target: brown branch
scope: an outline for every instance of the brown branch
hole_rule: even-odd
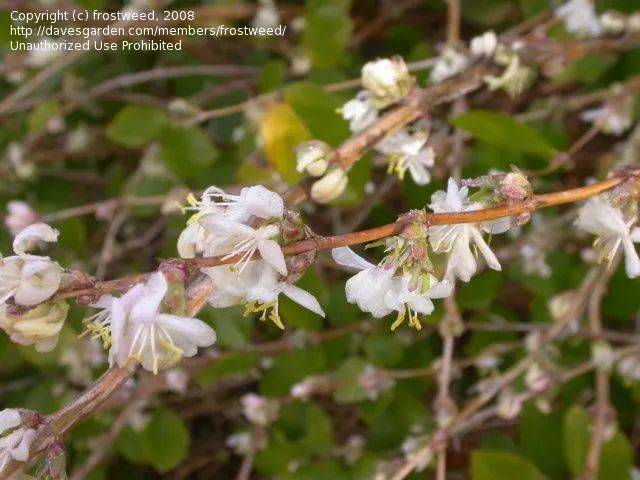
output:
[[[525,201],[516,204],[502,205],[492,208],[464,212],[444,213],[430,213],[419,211],[421,221],[428,226],[483,222],[518,215],[525,212],[532,212],[545,207],[577,202],[604,192],[617,186],[636,174],[634,170],[625,172],[603,181],[583,187],[541,195],[535,195]],[[340,247],[367,243],[400,234],[409,221],[402,216],[396,222],[366,230],[328,237],[319,237],[303,240],[283,247],[284,255],[295,255],[315,250],[327,250]],[[58,300],[83,296],[96,297],[108,292],[125,290],[146,279],[150,273],[144,273],[103,282],[69,283],[60,289],[53,299]],[[218,257],[202,257],[186,259],[172,258],[161,260],[161,263],[179,265],[192,269],[236,263],[240,258],[235,256],[230,258]],[[257,254],[254,258],[260,258]]]

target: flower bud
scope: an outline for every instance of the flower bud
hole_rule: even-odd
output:
[[[10,201],[7,205],[7,209],[8,213],[5,218],[5,224],[14,238],[17,235],[28,226],[38,221],[38,214],[25,202],[19,201]]]
[[[518,416],[522,408],[522,397],[513,393],[509,390],[505,390],[500,395],[497,402],[497,415],[501,418],[508,420],[513,419]]]
[[[538,363],[533,363],[526,371],[524,380],[527,387],[530,391],[535,392],[540,392],[545,390],[549,384],[549,379],[545,372],[541,369]]]
[[[471,40],[470,45],[470,49],[473,55],[477,57],[492,57],[494,53],[498,43],[496,34],[492,31],[488,31],[483,34],[475,37]]]
[[[519,172],[509,172],[500,181],[495,191],[495,193],[499,200],[515,200],[519,201],[524,200],[532,195],[532,187],[527,177],[523,174]]]
[[[625,16],[618,12],[614,11],[608,11],[600,15],[600,23],[605,33],[612,34],[619,34],[624,32],[626,27],[626,20]]]
[[[325,143],[317,140],[301,143],[295,150],[297,157],[297,172],[305,172],[314,177],[318,177],[325,174],[329,165],[328,159],[331,152],[331,147]]]
[[[609,371],[613,366],[615,359],[615,355],[613,350],[609,343],[605,341],[595,341],[591,347],[591,358],[596,367],[597,368],[602,371]]]
[[[381,59],[366,63],[362,70],[362,83],[364,87],[372,93],[377,104],[387,105],[398,100],[408,93],[414,83],[414,79],[410,74],[408,69],[405,63],[401,57],[397,56],[390,59]]]
[[[319,180],[314,183],[311,188],[311,195],[312,199],[320,203],[327,203],[339,197],[343,192],[347,186],[348,180],[346,173],[342,168],[334,168],[327,173]]]
[[[50,302],[38,305],[38,306],[19,315],[11,315],[7,310],[6,306],[0,307],[0,326],[10,337],[13,342],[23,345],[35,345],[36,350],[40,352],[47,352],[53,350],[57,343],[59,334],[64,324],[69,308],[67,302]]]

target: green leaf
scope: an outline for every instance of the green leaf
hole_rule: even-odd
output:
[[[520,425],[519,434],[524,451],[530,459],[534,461],[544,473],[557,478],[568,478],[568,473],[562,453],[562,417],[561,412],[546,414],[541,413],[535,406],[528,404],[524,408],[520,417]]]
[[[482,110],[472,110],[453,119],[452,124],[469,132],[479,139],[491,145],[508,150],[548,157],[556,153],[556,148],[533,128],[528,125],[518,122],[510,116],[502,113]]]
[[[563,436],[565,457],[573,477],[579,477],[583,472],[590,441],[591,433],[590,423],[591,419],[586,410],[578,405],[574,405],[566,412],[563,423]],[[598,477],[599,480],[625,480],[629,478],[629,470],[633,464],[633,449],[624,435],[618,432],[603,445],[600,457]]]
[[[477,450],[472,453],[471,464],[471,480],[543,480],[544,476],[539,471],[527,458],[510,452],[481,450]]]
[[[168,119],[165,113],[161,110],[155,107],[140,105],[129,105],[120,110],[106,129],[106,135],[108,139],[117,144],[132,148],[144,146],[154,138],[168,123]]]
[[[296,170],[296,156],[294,148],[301,143],[311,138],[309,131],[288,103],[276,103],[266,110],[260,121],[260,133],[263,143],[264,152],[268,161],[284,178],[287,182],[294,183],[303,177]]]
[[[325,366],[326,362],[325,353],[321,347],[315,347],[283,353],[275,358],[272,365],[265,373],[260,383],[260,391],[263,395],[272,396],[282,396],[287,394],[292,386],[306,377],[313,374],[320,373]]]
[[[250,370],[257,364],[259,357],[255,352],[238,352],[225,355],[211,364],[204,367],[199,370],[196,376],[196,381],[201,385],[206,386],[211,384],[222,378],[232,375],[244,374]]]
[[[335,97],[327,93],[317,84],[310,82],[299,82],[288,86],[285,92],[285,98],[300,118],[304,120],[313,137],[334,145],[344,141],[349,135],[348,125],[336,111],[340,106],[342,102]]]
[[[398,336],[389,331],[381,331],[370,334],[365,340],[363,346],[367,357],[372,364],[384,367],[392,367],[397,365],[403,358],[405,347]]]
[[[189,431],[180,417],[175,412],[170,409],[164,407],[155,411],[151,419],[144,430],[144,441],[146,445],[147,461],[152,465],[160,472],[166,472],[180,463],[186,456],[188,452],[190,440]]]
[[[217,151],[203,131],[196,126],[186,127],[169,126],[160,131],[161,157],[165,164],[175,173],[183,179],[197,179],[206,183],[206,178],[201,178],[209,172],[209,167],[217,157]]]
[[[335,381],[336,387],[333,393],[334,400],[338,403],[356,403],[367,399],[367,391],[359,384],[358,379],[365,369],[368,364],[363,359],[356,357],[352,357],[345,360],[340,366],[335,373]]]
[[[589,416],[585,409],[578,405],[574,405],[566,411],[563,421],[563,433],[564,455],[570,471],[573,477],[579,477],[582,473],[584,468],[589,442],[590,433],[589,424]]]
[[[329,67],[337,64],[344,60],[350,38],[352,23],[347,10],[344,6],[327,3],[310,8],[306,20],[306,26],[303,36],[303,44],[313,64],[319,67]]]

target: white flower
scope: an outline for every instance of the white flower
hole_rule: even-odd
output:
[[[619,136],[621,135],[633,125],[632,114],[632,102],[627,102],[616,105],[608,104],[601,107],[585,111],[580,116],[581,120],[592,124],[604,133]]]
[[[234,271],[230,266],[222,266],[203,269],[213,283],[214,289],[208,300],[211,305],[217,308],[222,308],[238,304],[248,304],[247,312],[262,312],[261,320],[266,320],[267,316],[280,328],[284,328],[279,315],[279,305],[278,298],[281,293],[302,306],[324,317],[324,312],[314,296],[302,289],[285,281],[280,281],[277,273],[270,265],[263,261],[253,261],[248,263],[245,269],[241,272]]]
[[[110,363],[123,366],[131,357],[140,362],[144,368],[155,373],[160,369],[170,368],[184,357],[194,356],[197,352],[197,347],[206,347],[212,345],[216,339],[215,332],[206,324],[198,319],[161,313],[161,305],[168,288],[167,281],[163,274],[156,272],[150,276],[145,284],[138,284],[121,297],[103,296],[95,306],[104,309],[89,320],[89,330],[97,332],[104,338],[103,330],[110,326]]]
[[[239,271],[242,272],[257,250],[260,254],[262,259],[272,266],[282,275],[287,275],[287,269],[284,255],[280,246],[273,238],[281,232],[277,225],[268,225],[257,228],[230,220],[223,216],[207,215],[200,219],[200,224],[213,234],[205,242],[205,256],[224,255],[223,259],[239,256],[240,257],[236,264],[240,266]]]
[[[466,282],[474,275],[477,269],[476,260],[470,246],[472,241],[484,258],[488,266],[496,271],[502,269],[495,255],[483,238],[478,224],[470,223],[461,224],[435,226],[429,228],[429,242],[436,253],[448,253],[447,275],[453,275]],[[447,192],[441,191],[435,192],[432,196],[432,203],[428,206],[436,213],[448,213],[470,211],[480,209],[481,205],[477,203],[470,203],[467,197],[468,187],[459,188],[453,179],[449,179]]]
[[[64,324],[69,307],[65,302],[51,302],[41,304],[23,313],[14,315],[9,313],[6,305],[0,305],[0,326],[14,342],[23,345],[35,345],[37,352],[47,352],[53,350],[57,343],[59,334]]]
[[[488,31],[480,35],[475,37],[471,39],[470,45],[470,49],[472,54],[477,57],[485,57],[489,58],[493,56],[498,43],[497,35],[492,31]]]
[[[413,84],[413,79],[405,63],[401,57],[397,56],[390,59],[381,59],[366,63],[362,69],[362,83],[364,87],[372,93],[376,102],[381,106],[385,106],[398,100],[404,96],[409,90]]]
[[[627,27],[628,33],[633,34],[640,33],[640,12],[633,12],[627,19]]]
[[[437,278],[430,274],[425,276],[424,280],[419,282],[412,282],[408,275],[394,278],[394,283],[391,290],[386,293],[385,300],[386,304],[394,310],[398,312],[398,318],[391,327],[392,331],[404,321],[405,315],[409,317],[409,324],[419,330],[421,329],[421,324],[418,319],[418,315],[430,315],[434,309],[432,299],[443,298],[450,295],[453,288],[453,284],[447,280],[438,281]],[[412,283],[418,283],[418,285],[412,285]]]
[[[266,426],[277,418],[279,407],[278,400],[271,400],[254,393],[250,393],[243,396],[240,400],[245,418],[251,423],[262,426]]]
[[[535,362],[530,365],[525,374],[524,380],[527,387],[530,391],[535,392],[540,392],[545,390],[549,386],[550,381],[547,375],[537,362]]]
[[[621,246],[624,252],[626,273],[631,279],[640,276],[640,259],[634,247],[634,242],[640,242],[640,227],[631,228],[636,222],[636,217],[626,221],[621,210],[612,206],[601,198],[595,197],[586,202],[584,206],[579,210],[576,226],[597,236],[595,246],[601,253],[600,259],[611,262]]]
[[[374,103],[370,92],[365,90],[359,92],[356,97],[342,106],[340,112],[345,120],[349,122],[349,126],[352,133],[357,133],[363,130],[375,122],[378,116],[378,109]]]
[[[450,46],[446,46],[439,57],[436,61],[430,75],[430,79],[432,83],[439,83],[448,78],[455,76],[465,70],[469,66],[469,61],[466,56]]]
[[[319,180],[314,183],[311,188],[310,193],[313,200],[320,203],[327,203],[339,197],[344,191],[348,183],[348,178],[346,172],[341,168],[337,167],[330,170]]]
[[[26,462],[29,458],[29,453],[31,445],[36,435],[36,430],[24,426],[19,411],[14,409],[5,409],[0,412],[0,473],[13,460],[21,462]]]
[[[196,218],[200,218],[206,215],[224,215],[237,222],[244,223],[250,220],[252,216],[263,219],[282,218],[284,211],[284,201],[280,195],[260,185],[246,187],[241,190],[239,195],[228,194],[218,187],[212,186],[206,189],[199,202],[191,195],[188,200],[191,205],[184,210],[196,210]]]
[[[495,61],[498,64],[506,67],[500,76],[486,75],[483,79],[491,91],[503,89],[510,97],[514,98],[521,94],[529,85],[533,78],[534,72],[528,67],[522,64],[520,57],[516,51],[508,49],[501,44],[496,48]]]
[[[30,225],[35,223],[37,221],[38,217],[37,213],[25,202],[21,201],[11,201],[7,203],[7,214],[5,218],[5,223],[11,235],[16,236],[23,230]]]
[[[12,297],[16,304],[24,306],[33,306],[43,302],[52,296],[58,289],[61,279],[62,270],[58,264],[46,257],[27,254],[26,251],[39,241],[56,242],[58,235],[58,231],[43,223],[36,223],[22,230],[14,239],[13,248],[16,255],[5,258],[0,258],[0,305]]]
[[[324,175],[329,165],[328,159],[332,149],[324,142],[313,140],[314,141],[305,142],[301,144],[295,149],[297,157],[297,164],[296,168],[298,172],[306,172],[310,175],[316,177]]]
[[[592,0],[570,0],[561,6],[555,9],[555,15],[563,21],[566,29],[569,33],[584,37],[596,37],[602,34],[602,28],[596,13]]]
[[[389,172],[396,172],[401,181],[408,169],[414,181],[419,185],[424,185],[429,183],[431,179],[431,175],[428,168],[434,166],[435,152],[432,147],[426,145],[429,136],[424,132],[418,132],[411,136],[406,130],[400,130],[379,142],[376,148],[383,153],[387,155],[389,163]]]
[[[294,398],[306,401],[316,392],[326,390],[329,386],[329,380],[326,376],[310,376],[292,386],[290,390],[290,395]]]
[[[345,290],[348,303],[355,303],[364,312],[371,313],[373,317],[380,318],[390,314],[393,310],[385,301],[386,296],[393,286],[393,276],[396,270],[389,265],[381,266],[375,266],[364,259],[347,247],[342,247],[331,250],[333,259],[340,265],[360,272],[347,281]]]

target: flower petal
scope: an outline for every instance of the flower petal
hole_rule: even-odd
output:
[[[21,417],[19,411],[15,409],[5,409],[0,412],[0,434],[10,429],[14,428],[18,426],[22,423]]]
[[[375,266],[357,254],[349,247],[340,247],[332,249],[331,254],[334,261],[340,265],[356,271],[365,270],[371,268],[375,268]]]
[[[204,322],[198,319],[190,317],[185,317],[167,314],[159,314],[157,324],[173,332],[177,332],[194,344],[200,347],[208,347],[215,343],[216,339],[216,333],[211,327]]]
[[[284,255],[280,246],[276,241],[268,239],[259,240],[257,247],[264,261],[265,261],[272,266],[282,275],[286,276],[288,274]]]
[[[630,236],[623,236],[622,239],[622,244],[624,249],[625,255],[625,266],[626,272],[629,278],[635,278],[640,276],[640,259],[633,243]]]
[[[28,245],[33,241],[57,242],[59,231],[42,222],[30,225],[23,230],[14,238],[13,245],[14,252],[18,255],[25,255]]]
[[[307,309],[325,318],[325,314],[316,298],[310,293],[294,285],[285,284],[282,288],[282,293],[295,302]]]
[[[130,315],[131,320],[135,322],[152,322],[160,309],[160,305],[167,291],[168,287],[165,276],[161,272],[156,272],[150,275],[145,285],[144,295],[133,304]]]

